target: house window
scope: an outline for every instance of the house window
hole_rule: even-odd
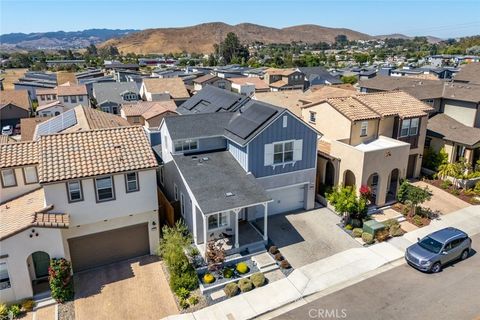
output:
[[[133,118],[133,123],[140,123],[140,117],[136,117],[138,116],[134,117]]]
[[[198,148],[198,141],[196,140],[183,140],[181,141],[177,141],[174,143],[175,147],[175,152],[180,152],[184,151],[197,150]]]
[[[314,112],[310,111],[310,122],[315,123],[316,121],[316,112]]]
[[[409,132],[410,124],[410,119],[404,119],[402,122],[401,132],[400,133],[400,137],[404,137],[408,136]]]
[[[40,95],[40,99],[43,101],[45,101],[45,96],[44,95]]]
[[[275,143],[274,146],[274,150],[273,163],[276,164],[284,163],[293,161],[293,141],[288,141],[290,142]]]
[[[360,135],[361,137],[366,136],[367,136],[368,132],[368,121],[363,121],[361,124],[361,128]]]
[[[95,179],[96,191],[97,201],[99,202],[113,200],[114,198],[114,193],[113,180],[111,176],[110,176],[108,177],[107,177]]]
[[[69,200],[69,202],[73,202],[82,201],[83,199],[83,194],[80,180],[75,180],[77,181],[71,181],[67,183],[67,188]]]
[[[221,213],[213,214],[208,217],[208,230],[213,230],[221,228],[228,226],[228,213],[224,212]]]
[[[417,135],[418,131],[419,122],[419,118],[413,118],[412,120],[411,118],[410,129],[410,136],[414,136]]]
[[[5,169],[7,170],[2,170],[1,174],[2,176],[2,183],[3,187],[12,187],[17,185],[14,169]]]
[[[38,178],[37,174],[36,167],[32,166],[30,167],[24,167],[23,169],[24,179],[25,184],[31,184],[36,183],[38,182]]]
[[[431,145],[432,138],[428,137],[426,137],[424,145],[425,148],[429,148]]]
[[[72,96],[70,97],[71,103],[76,103],[77,101],[77,97],[76,96]]]
[[[176,184],[174,182],[174,200],[177,201],[178,201],[178,188]]]
[[[79,102],[83,102],[83,96],[78,96],[78,100]]]
[[[225,89],[226,87],[226,85],[224,81],[220,81],[222,82],[218,82],[218,87],[222,89]]]
[[[127,193],[132,192],[139,191],[138,174],[137,172],[130,172],[132,173],[128,173],[125,175],[126,183],[126,191]]]
[[[283,118],[283,128],[286,128],[288,123],[288,116],[284,115]]]
[[[400,137],[413,136],[417,135],[418,134],[419,126],[419,118],[413,118],[411,119],[405,119],[402,121],[402,125],[400,135]]]
[[[104,107],[101,107],[101,110],[104,112],[110,113],[110,107],[106,106],[102,106]]]
[[[64,96],[63,99],[64,102],[68,102],[68,96]]]
[[[113,106],[112,109],[113,114],[118,114],[118,107],[117,106]]]
[[[0,290],[6,289],[11,287],[10,278],[9,280],[9,275],[6,262],[2,262],[1,264],[0,262]]]
[[[54,100],[56,99],[56,95],[54,93],[52,96]]]

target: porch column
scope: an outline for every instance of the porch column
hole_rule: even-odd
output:
[[[238,248],[239,246],[239,233],[238,218],[239,210],[234,210],[235,214],[235,248]]]
[[[264,231],[263,240],[266,241],[268,240],[268,235],[267,228],[268,222],[267,224],[268,210],[268,203],[264,203]]]
[[[207,245],[207,220],[208,218],[204,215],[202,213],[203,221],[203,237],[204,245],[205,257],[206,259]]]
[[[193,232],[194,244],[197,245],[198,243],[197,239],[198,237],[197,232],[198,234],[197,225],[197,221],[196,216],[197,218],[196,208],[195,204],[192,203],[192,212],[193,222]]]

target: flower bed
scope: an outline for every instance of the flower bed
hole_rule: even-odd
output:
[[[439,179],[424,179],[425,182],[446,191],[460,199],[471,204],[479,204],[480,202],[478,199],[480,199],[480,190],[476,192],[477,188],[476,186],[474,189],[460,189],[454,186],[450,181],[446,181]]]

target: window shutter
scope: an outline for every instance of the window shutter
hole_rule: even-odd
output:
[[[272,165],[273,163],[273,144],[265,144],[264,148],[264,165],[267,166]]]
[[[300,161],[302,160],[302,156],[303,140],[295,140],[294,142],[294,146],[293,161]]]

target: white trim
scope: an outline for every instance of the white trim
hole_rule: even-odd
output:
[[[229,210],[225,211],[221,211],[216,213],[205,215],[205,217],[207,221],[207,231],[210,232],[216,231],[218,230],[225,229],[231,227],[230,222],[230,215]],[[219,225],[215,228],[210,229],[209,226],[209,217],[216,215],[217,215],[217,225]],[[221,226],[220,225],[220,216],[221,214],[225,214],[226,216],[226,224]]]
[[[241,207],[238,207],[230,209],[226,209],[219,211],[206,214],[203,214],[203,212],[201,213],[205,216],[207,216],[221,212],[224,212],[230,210],[234,211],[236,210],[240,210],[244,208],[248,208],[263,204],[264,203],[268,203],[273,201],[273,199],[266,201],[249,205]]]
[[[309,182],[301,182],[303,183],[299,183],[286,186],[285,186],[274,188],[264,190],[268,192],[272,191],[276,191],[278,190],[290,188],[302,185],[308,185],[311,183]]]
[[[261,177],[257,177],[254,179],[267,179],[272,177],[276,177],[281,175],[296,174],[300,172],[312,170],[316,169],[316,167],[311,167],[313,168],[309,168],[300,170],[293,171],[291,172],[281,173],[273,175],[265,176]]]

